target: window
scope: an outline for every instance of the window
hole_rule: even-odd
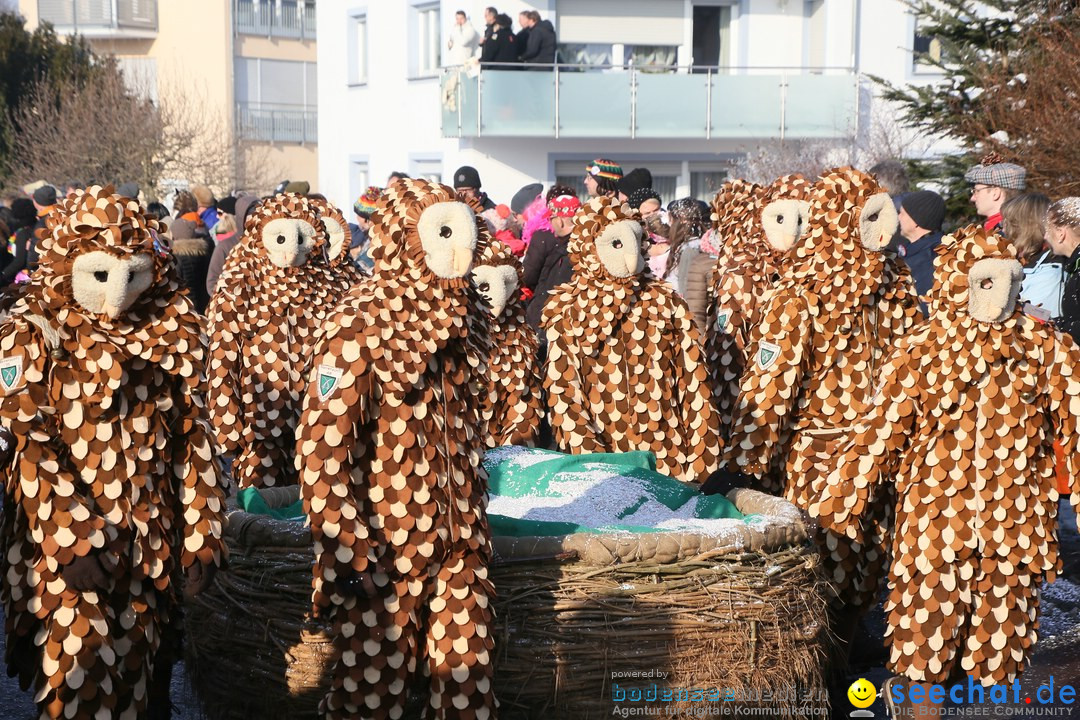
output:
[[[365,84],[367,80],[367,29],[366,16],[352,16],[348,18],[348,35],[349,71],[349,85],[355,85]]]
[[[638,167],[650,168],[653,178],[653,188],[661,197],[662,202],[665,206],[677,197],[681,163],[619,158],[624,173]],[[585,168],[594,156],[573,160],[560,160],[555,163],[556,183],[574,188],[583,201],[589,197],[584,184]]]
[[[415,8],[416,20],[416,43],[414,77],[429,77],[437,74],[440,63],[441,40],[440,21],[440,11],[438,5],[424,5]]]
[[[624,45],[624,64],[640,67],[653,67],[670,69],[677,64],[677,46]]]
[[[358,198],[366,191],[369,185],[369,166],[366,158],[362,159],[351,159],[349,166],[349,175],[350,203],[354,202]],[[351,218],[350,212],[346,212],[345,214]]]
[[[238,134],[244,139],[280,142],[317,142],[317,91],[315,63],[298,62],[242,57],[235,60],[235,100],[237,104]]]
[[[691,196],[697,199],[711,202],[720,188],[727,178],[727,172],[722,170],[703,170],[701,171],[691,170]]]
[[[808,35],[807,39],[808,43],[806,53],[806,64],[811,70],[819,72],[826,64],[826,23],[825,0],[810,0],[806,5],[808,26],[807,31]]]
[[[425,158],[411,158],[409,172],[413,177],[425,179],[436,182],[442,182],[442,162],[441,158],[431,157]]]
[[[941,41],[926,32],[926,22],[923,18],[916,16],[914,25],[913,44],[913,68],[914,72],[932,73],[940,71],[931,62],[941,62]]]
[[[155,58],[135,57],[116,57],[117,64],[122,73],[125,86],[130,92],[149,100],[156,105],[158,101],[157,69]]]

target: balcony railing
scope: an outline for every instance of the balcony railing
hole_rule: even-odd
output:
[[[311,1],[245,0],[235,0],[234,7],[237,33],[308,40],[316,37],[315,5]]]
[[[291,143],[317,143],[317,110],[302,106],[271,106],[251,104],[240,104],[237,108],[237,134],[240,139],[251,141]]]
[[[60,33],[77,33],[89,37],[153,37],[157,31],[157,0],[38,0],[39,21],[51,23]]]
[[[479,73],[469,73],[458,67],[444,69],[441,81],[442,127],[443,137],[654,138],[718,139],[823,138],[852,136],[858,116],[858,76],[849,69],[810,70],[777,68],[689,68],[558,65],[535,66],[486,64]]]

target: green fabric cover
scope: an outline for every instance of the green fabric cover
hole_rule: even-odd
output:
[[[240,490],[237,494],[237,503],[242,510],[250,513],[269,516],[277,519],[290,520],[305,520],[306,516],[303,509],[303,501],[298,499],[294,504],[280,508],[270,508],[262,497],[257,488],[251,487]]]

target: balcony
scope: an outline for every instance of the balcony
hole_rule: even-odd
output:
[[[53,25],[57,32],[63,34],[78,34],[91,39],[149,39],[157,36],[157,0],[38,0],[39,21]]]
[[[459,68],[445,68],[441,80],[442,135],[448,138],[475,137],[752,139],[838,138],[852,136],[858,112],[858,76],[846,68],[811,74],[806,69],[789,69],[677,68],[613,66],[548,65],[528,71],[487,66],[473,76]]]
[[[256,35],[272,38],[286,38],[302,40],[315,40],[316,34],[315,3],[302,0],[235,0],[234,5],[235,27],[238,34]]]
[[[317,110],[303,106],[279,106],[248,104],[238,104],[237,109],[237,135],[239,139],[248,141],[282,143],[317,143]]]

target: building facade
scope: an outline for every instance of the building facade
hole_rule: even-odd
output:
[[[59,34],[81,34],[98,54],[114,55],[131,86],[155,99],[171,93],[182,93],[185,106],[206,114],[236,141],[232,144],[248,163],[258,163],[276,179],[307,180],[314,190],[318,185],[316,35],[314,0],[19,0],[18,9],[32,30],[41,22],[51,23]],[[177,184],[206,182],[201,178],[177,178]],[[239,188],[218,188],[223,192]]]
[[[518,12],[533,8],[555,25],[560,65],[527,71],[490,67],[469,72],[440,67],[456,10],[465,10],[473,27],[483,34],[485,0],[341,0],[317,5],[320,100],[320,187],[333,200],[347,205],[368,184],[384,184],[391,170],[449,180],[458,165],[473,165],[493,199],[504,201],[525,183],[562,181],[580,185],[588,159],[607,156],[624,167],[648,166],[664,199],[688,195],[708,197],[729,172],[731,161],[768,143],[869,142],[871,123],[888,110],[877,100],[870,74],[898,83],[931,83],[938,77],[918,61],[916,51],[933,53],[933,42],[919,35],[917,20],[901,0],[535,0],[502,0],[496,5],[518,25]]]

